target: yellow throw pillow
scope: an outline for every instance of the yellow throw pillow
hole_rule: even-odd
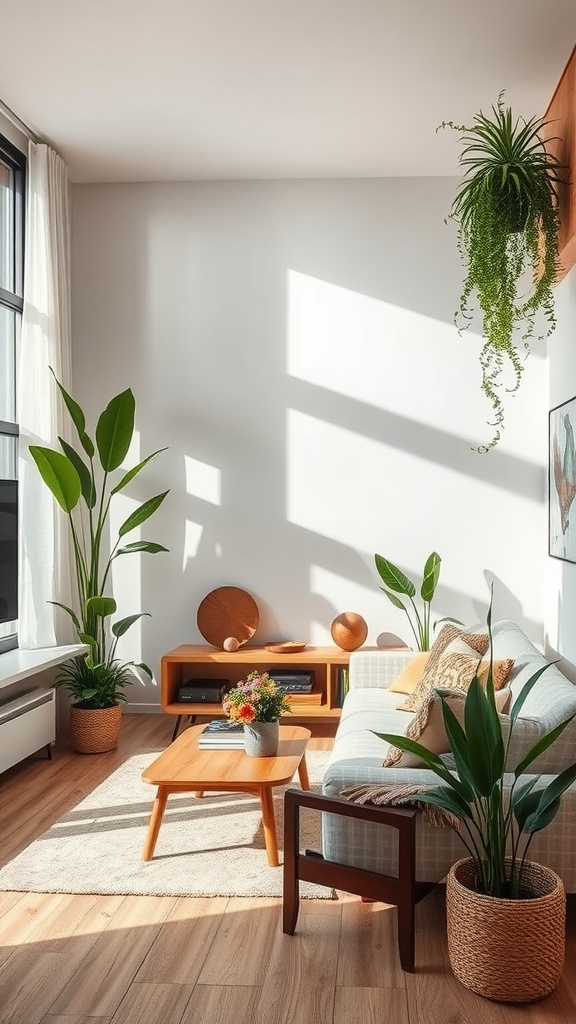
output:
[[[431,692],[421,705],[420,709],[409,724],[405,732],[406,736],[421,743],[429,750],[439,755],[449,753],[451,749],[445,729],[440,696],[438,692]],[[425,762],[417,755],[400,749],[394,746],[390,746],[383,764],[384,767],[425,767]],[[442,695],[462,726],[464,720],[465,692],[443,690]],[[510,698],[510,688],[506,687],[495,693],[495,702],[498,713],[504,714]]]
[[[441,657],[450,643],[457,639],[462,640],[467,644],[480,656],[484,655],[488,648],[489,642],[489,634],[470,634],[447,623],[442,629],[430,651],[428,660],[421,679],[414,691],[398,706],[398,710],[416,711],[432,689],[440,684],[434,681],[437,667]]]
[[[412,693],[419,682],[429,659],[429,652],[421,652],[416,654],[405,667],[399,675],[388,688],[389,691],[408,695]]]

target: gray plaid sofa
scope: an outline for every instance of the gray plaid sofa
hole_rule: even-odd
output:
[[[388,745],[372,731],[403,734],[410,719],[409,713],[396,710],[403,697],[386,689],[414,654],[410,652],[360,651],[352,652],[350,659],[349,687],[323,783],[323,793],[338,797],[346,787],[365,784],[439,784],[436,776],[425,768],[383,768],[382,764]],[[387,827],[328,814],[323,814],[323,855],[330,860],[392,875],[397,874],[396,831]],[[576,687],[552,665],[542,675],[530,693],[514,728],[509,763],[513,767],[534,743],[558,724],[576,714]],[[564,795],[559,813],[549,827],[533,837],[529,852],[530,858],[550,867],[560,875],[568,892],[576,892],[576,782]],[[468,854],[453,830],[432,828],[418,816],[416,880],[432,882],[441,880],[455,861]],[[506,620],[493,624],[493,658],[513,658],[515,663],[511,678],[512,701],[538,668],[547,661],[514,622]],[[543,785],[576,760],[576,718],[556,742],[529,769],[541,777],[537,785]],[[501,714],[503,730],[507,736],[510,719]],[[471,630],[480,631],[483,627],[476,625]]]

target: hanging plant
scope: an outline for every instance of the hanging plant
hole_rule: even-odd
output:
[[[480,357],[483,390],[492,405],[494,416],[488,423],[495,428],[492,440],[474,450],[485,453],[498,443],[504,419],[503,403],[498,390],[502,385],[501,376],[507,359],[515,381],[506,391],[515,392],[520,385],[523,363],[514,339],[521,340],[528,354],[530,340],[547,338],[555,328],[553,285],[560,269],[558,254],[559,217],[556,187],[563,165],[547,151],[541,133],[547,123],[542,118],[514,119],[510,108],[505,108],[501,92],[496,105],[492,107],[492,116],[476,113],[472,128],[443,121],[439,128],[451,128],[461,133],[462,150],[458,159],[465,176],[452,205],[451,216],[458,225],[458,247],[466,273],[455,321],[460,333],[468,327],[473,317],[474,298],[481,312],[484,342]],[[543,331],[536,335],[537,315],[543,318]]]

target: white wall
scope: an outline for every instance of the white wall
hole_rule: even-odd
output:
[[[503,442],[486,456],[470,449],[492,436],[484,420],[490,411],[480,392],[478,335],[459,338],[451,319],[462,285],[453,224],[445,225],[456,183],[453,179],[346,180],[79,186],[73,188],[73,345],[75,394],[93,416],[118,390],[131,385],[136,395],[141,456],[165,444],[170,449],[133,483],[133,503],[170,486],[170,498],[142,535],[168,544],[171,554],[124,561],[118,592],[124,614],[141,608],[153,613],[140,634],[128,633],[125,656],[143,657],[158,671],[160,654],[181,643],[202,641],[195,622],[198,603],[211,588],[226,584],[243,586],[256,597],[262,618],[254,641],[287,638],[330,643],[330,622],[339,611],[354,610],[366,617],[371,645],[383,630],[409,637],[406,620],[380,592],[372,555],[377,551],[419,576],[427,555],[436,548],[444,559],[434,613],[472,621],[485,618],[489,580],[495,579],[495,617],[515,617],[535,640],[542,640],[542,577],[546,554],[545,466],[547,454],[547,378],[541,352],[529,359],[521,391],[510,399]],[[155,701],[150,687],[132,699]]]
[[[548,656],[560,655],[560,667],[576,683],[576,632],[574,626],[576,619],[576,564],[554,558],[548,558],[545,579],[545,633]],[[555,304],[557,320],[557,328],[548,345],[550,380],[550,409],[576,396],[576,348],[574,344],[574,325],[576,321],[576,267],[566,277],[555,290]]]

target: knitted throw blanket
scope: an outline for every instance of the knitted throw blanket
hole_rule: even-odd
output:
[[[353,802],[360,804],[370,803],[377,805],[398,806],[408,804],[421,810],[426,824],[438,828],[451,828],[457,831],[461,821],[448,811],[434,805],[418,800],[418,795],[433,791],[430,787],[415,785],[376,785],[364,784],[350,787],[340,792],[340,796]]]

